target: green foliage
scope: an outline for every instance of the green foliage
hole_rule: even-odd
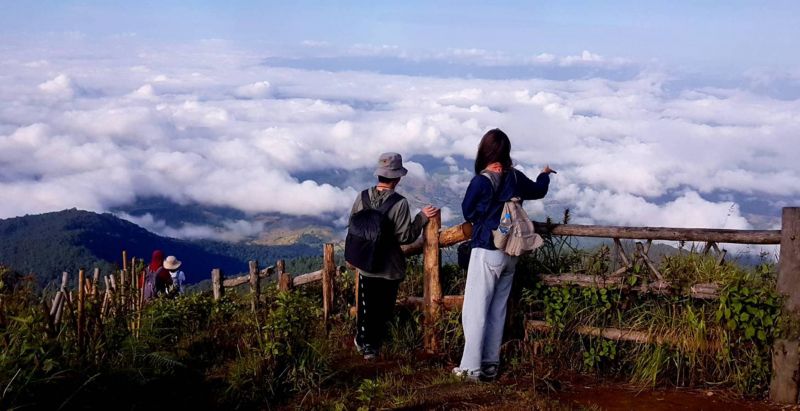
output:
[[[604,360],[611,361],[615,359],[617,354],[617,344],[615,341],[604,339],[591,339],[587,349],[582,353],[583,359],[583,363],[586,369],[593,370],[598,370]]]
[[[650,273],[642,263],[628,270],[626,283],[616,288],[578,287],[570,285],[547,287],[537,283],[527,284],[520,294],[520,302],[525,313],[542,315],[552,330],[547,334],[531,337],[550,357],[569,366],[597,372],[626,375],[636,384],[649,385],[668,383],[679,385],[725,384],[749,395],[764,394],[769,381],[770,369],[770,351],[773,339],[782,332],[781,299],[776,293],[774,265],[765,262],[751,269],[730,262],[720,263],[716,257],[684,252],[664,257],[659,267],[661,274],[674,286],[671,296],[653,295],[632,292],[629,288],[645,283]],[[526,269],[551,270],[555,272],[572,272],[602,276],[610,271],[608,248],[602,246],[593,252],[567,249],[565,257],[559,244],[570,244],[569,240],[550,238],[540,253],[530,258],[543,261],[524,261]],[[576,331],[581,326],[641,331],[652,337],[652,342],[643,344],[584,336]],[[687,297],[694,284],[713,282],[719,285],[719,300],[704,300]]]
[[[274,358],[289,357],[295,355],[302,346],[319,326],[319,318],[321,311],[310,299],[297,293],[285,292],[279,292],[268,313],[263,330],[265,336],[263,347],[265,354]]]
[[[357,390],[358,395],[357,399],[369,407],[372,404],[381,400],[387,388],[383,381],[370,379],[364,379],[359,386]]]

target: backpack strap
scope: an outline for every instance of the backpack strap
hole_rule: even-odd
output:
[[[480,174],[485,177],[489,180],[491,184],[493,189],[493,194],[497,189],[497,185],[499,185],[499,181],[497,184],[495,181],[491,176],[489,171],[483,170]]]
[[[401,195],[395,192],[394,192],[384,201],[378,209],[382,214],[386,215],[396,203],[403,199]]]
[[[371,209],[371,203],[369,195],[368,189],[366,189],[361,192],[362,209]]]

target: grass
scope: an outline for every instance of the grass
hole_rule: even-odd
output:
[[[573,370],[616,379],[627,379],[640,387],[671,386],[729,387],[744,395],[764,396],[770,376],[770,344],[781,333],[780,300],[775,294],[775,269],[768,261],[749,269],[695,253],[682,252],[659,261],[659,271],[677,287],[673,296],[640,295],[624,287],[608,289],[541,286],[535,273],[579,272],[590,275],[605,275],[611,265],[608,246],[589,252],[577,249],[571,238],[547,237],[543,249],[521,260],[509,303],[511,313],[502,350],[504,379],[501,385],[471,385],[455,380],[448,370],[459,360],[464,343],[459,311],[447,311],[436,327],[443,345],[439,356],[422,356],[422,317],[420,311],[398,310],[389,328],[383,358],[376,364],[365,363],[351,351],[353,322],[346,311],[354,302],[352,272],[339,276],[335,316],[323,328],[319,284],[309,285],[288,293],[276,291],[273,283],[265,286],[261,307],[255,315],[250,312],[248,293],[232,293],[215,303],[207,292],[157,300],[143,311],[140,331],[131,333],[129,317],[113,317],[100,321],[93,306],[87,308],[90,331],[85,354],[76,349],[76,318],[68,312],[63,325],[49,328],[41,304],[49,299],[53,290],[38,290],[33,282],[0,268],[0,409],[51,408],[106,409],[110,402],[121,408],[185,406],[200,409],[298,408],[352,410],[356,409],[434,407],[468,408],[474,406],[523,404],[541,409],[573,409],[547,397],[559,387],[560,371]],[[657,344],[637,344],[581,335],[575,331],[581,325],[641,330],[664,339]],[[423,287],[420,258],[412,258],[399,295],[421,296]],[[467,273],[455,266],[444,266],[441,275],[444,294],[462,294]],[[718,282],[720,299],[702,301],[684,296],[693,283]],[[546,318],[553,330],[526,339],[522,325],[527,318]],[[625,274],[631,285],[638,285],[648,276],[647,267],[637,266]]]

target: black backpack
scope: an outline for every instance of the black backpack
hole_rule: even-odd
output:
[[[368,189],[361,192],[362,209],[351,216],[345,243],[345,258],[347,262],[359,269],[372,273],[380,271],[384,266],[388,251],[397,243],[395,236],[395,226],[393,221],[387,217],[388,211],[403,197],[397,193],[393,193],[376,209],[371,207]]]

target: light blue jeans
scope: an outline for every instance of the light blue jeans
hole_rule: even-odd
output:
[[[468,269],[462,316],[465,344],[464,350],[459,368],[475,376],[479,375],[482,366],[499,364],[500,350],[505,322],[508,297],[511,289],[518,257],[512,257],[499,250],[489,250],[474,247],[471,252]]]

